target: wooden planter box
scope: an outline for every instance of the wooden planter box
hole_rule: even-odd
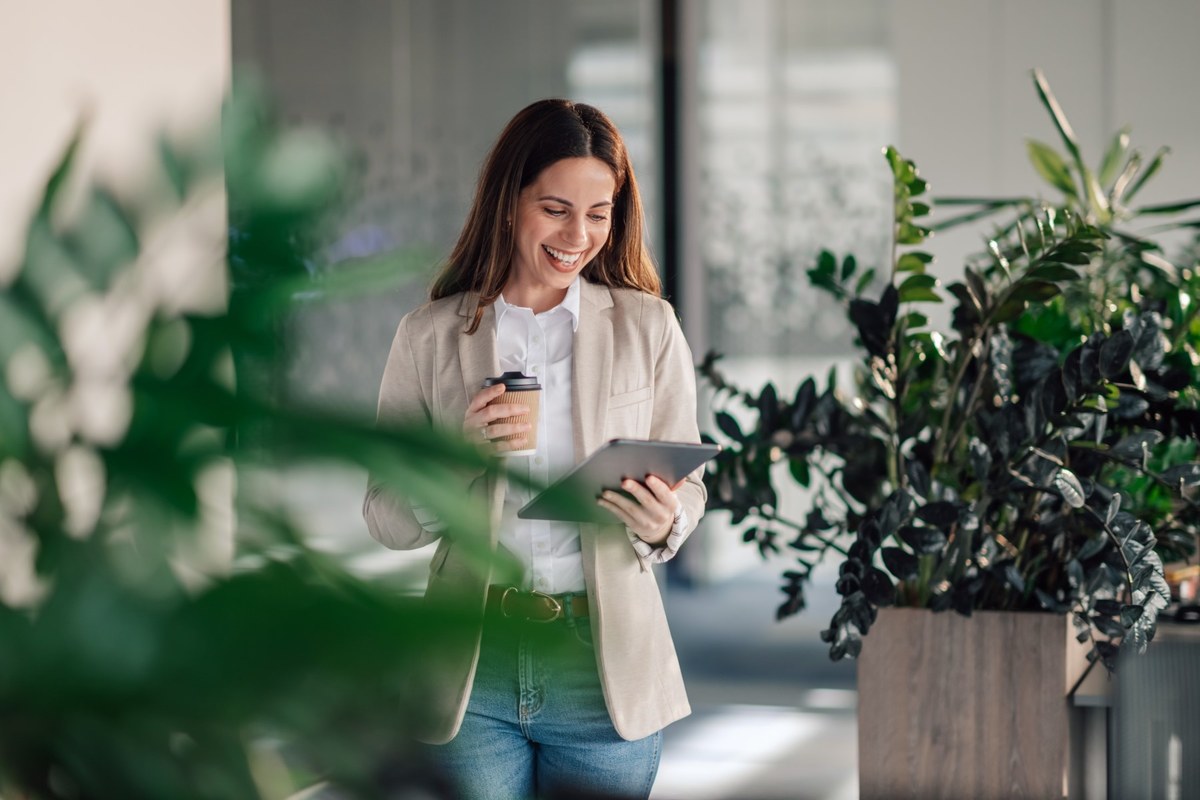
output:
[[[1076,642],[1069,618],[1060,615],[1019,612],[976,612],[970,619],[955,613],[903,608],[882,610],[866,638],[858,662],[858,757],[861,800],[882,799],[944,800],[1006,798],[1061,798],[1067,796],[1070,718],[1069,694],[1087,669],[1086,647]]]

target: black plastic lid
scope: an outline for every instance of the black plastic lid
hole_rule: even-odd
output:
[[[505,384],[508,391],[521,391],[540,390],[541,388],[537,378],[533,376],[527,376],[518,371],[508,371],[497,377],[486,378],[483,383],[486,388],[498,384]]]

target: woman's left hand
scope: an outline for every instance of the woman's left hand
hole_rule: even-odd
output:
[[[672,528],[678,503],[675,493],[683,484],[685,479],[671,487],[655,475],[648,475],[643,483],[629,478],[623,481],[621,487],[628,495],[611,490],[605,490],[597,501],[600,506],[611,511],[638,537],[652,545],[659,545],[665,541]]]

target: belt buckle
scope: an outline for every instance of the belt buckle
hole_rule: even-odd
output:
[[[552,615],[544,619],[527,616],[522,617],[526,621],[540,623],[548,623],[556,621],[563,615],[563,607],[560,601],[548,594],[534,590],[528,593],[532,596],[545,601],[547,609],[551,611]],[[510,586],[506,588],[501,597],[500,604],[501,615],[506,618],[512,618],[515,616],[507,609],[507,602],[512,594],[519,593],[519,589]]]

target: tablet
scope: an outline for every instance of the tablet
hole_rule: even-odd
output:
[[[684,443],[647,440],[613,439],[603,445],[566,475],[535,497],[518,512],[518,518],[565,521],[611,523],[615,521],[614,514],[594,504],[603,489],[618,490],[623,479],[632,478],[641,481],[651,473],[672,485],[718,454],[721,448],[716,444]]]

